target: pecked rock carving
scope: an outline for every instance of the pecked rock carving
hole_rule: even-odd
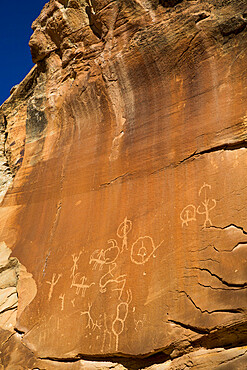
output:
[[[247,212],[247,135],[246,0],[157,1],[153,0],[50,0],[33,23],[30,47],[35,66],[0,108],[0,241],[0,297],[0,364],[2,369],[184,369],[245,369],[247,361],[247,293]]]

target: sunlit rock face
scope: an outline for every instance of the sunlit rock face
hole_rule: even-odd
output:
[[[247,352],[246,310],[247,306],[247,144],[247,66],[247,8],[245,0],[231,1],[85,0],[55,1],[50,0],[34,23],[30,46],[35,66],[0,109],[1,136],[0,157],[1,208],[0,213],[0,239],[9,259],[6,263],[15,280],[8,288],[14,300],[8,305],[15,309],[10,321],[1,318],[7,307],[0,311],[1,341],[0,356],[3,368],[88,369],[179,369],[185,366],[211,369],[246,368]]]

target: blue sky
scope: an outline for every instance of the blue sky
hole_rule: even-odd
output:
[[[36,19],[44,5],[49,0],[12,0],[10,1],[3,1],[1,5],[1,11],[2,13],[0,25],[1,31],[1,46],[0,69],[0,105],[9,97],[11,88],[23,79],[33,66],[30,51],[28,44],[31,34],[32,34],[31,25],[34,19]]]

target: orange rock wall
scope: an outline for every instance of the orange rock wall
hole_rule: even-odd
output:
[[[246,86],[246,37],[247,9],[244,1],[116,1],[50,0],[34,23],[30,45],[35,67],[0,109],[0,115],[5,139],[2,157],[9,167],[8,190],[3,199],[0,212],[0,237],[29,274],[25,285],[20,274],[18,295],[20,302],[30,289],[29,297],[18,309],[15,328],[2,332],[2,366],[44,366],[48,368],[106,368],[113,365],[119,368],[138,369],[163,363],[170,369],[178,369],[185,364],[215,368],[224,362],[231,364],[239,356],[239,369],[246,360],[247,215],[246,211],[247,179],[246,130],[247,125]]]

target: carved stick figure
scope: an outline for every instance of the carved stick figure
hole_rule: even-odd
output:
[[[211,220],[209,217],[209,212],[215,208],[216,206],[216,200],[214,199],[207,198],[207,189],[211,190],[211,185],[204,183],[202,187],[200,188],[199,192],[199,196],[201,196],[203,190],[204,192],[204,201],[200,202],[202,203],[202,207],[201,205],[198,206],[197,211],[198,214],[205,215],[204,228],[206,228],[208,223],[211,227],[212,223]]]
[[[107,317],[105,313],[104,314],[104,329],[102,345],[101,352],[104,352],[106,344],[108,349],[111,349],[112,338],[112,334],[110,330],[108,329],[107,322]],[[108,342],[107,340],[108,338]]]
[[[49,292],[48,299],[48,301],[50,301],[52,297],[53,291],[55,286],[58,282],[62,275],[63,274],[59,274],[56,281],[56,273],[54,273],[52,277],[52,281],[51,282],[47,281],[45,282],[51,285]]]
[[[124,249],[128,250],[127,238],[127,234],[131,231],[132,227],[132,222],[125,217],[124,221],[120,224],[117,230],[117,236],[122,239],[123,239],[121,253],[125,250]]]
[[[71,288],[74,287],[76,288],[76,294],[79,295],[81,290],[81,293],[82,297],[85,297],[86,290],[92,286],[92,285],[96,285],[95,284],[94,282],[90,284],[89,285],[85,284],[87,280],[88,279],[84,276],[81,277],[80,282],[76,282],[78,276],[79,278],[80,274],[81,273],[77,273],[73,278],[71,286]]]
[[[125,323],[126,319],[128,314],[129,306],[132,300],[132,293],[130,289],[127,292],[128,297],[126,302],[122,302],[118,304],[117,308],[117,312],[115,320],[113,322],[112,327],[112,331],[116,338],[116,351],[118,351],[119,345],[119,335],[124,331]]]
[[[73,264],[72,268],[71,269],[72,272],[70,276],[72,279],[74,276],[77,269],[78,271],[78,264],[77,264],[79,260],[80,256],[82,252],[80,251],[79,255],[77,257],[76,254],[72,254]]]

